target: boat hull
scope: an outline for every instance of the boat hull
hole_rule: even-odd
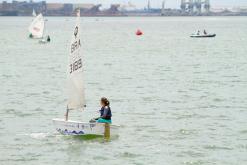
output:
[[[102,137],[105,133],[105,123],[89,123],[85,122],[73,121],[70,120],[66,121],[63,119],[53,119],[53,123],[57,131],[62,134],[67,135],[102,135]],[[112,125],[111,123],[110,128],[110,134],[113,135],[117,135],[118,127],[120,126]]]
[[[189,37],[196,38],[205,38],[216,37],[216,34],[210,34],[208,35],[192,35]]]
[[[50,42],[45,40],[44,40],[40,40],[39,43],[41,44],[45,44]]]

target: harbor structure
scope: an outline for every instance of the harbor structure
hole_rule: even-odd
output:
[[[48,3],[44,0],[38,1],[39,0],[31,1],[21,1],[13,0],[12,2],[6,1],[0,2],[0,16],[32,16],[33,10],[37,13],[41,13],[46,16],[71,16],[75,15],[77,9],[80,9],[81,16],[247,16],[247,11],[246,6],[238,6],[233,8],[225,7],[220,7],[212,6],[211,8],[210,0],[181,0],[180,9],[174,9],[166,7],[166,0],[163,0],[159,7],[153,8],[150,0],[146,0],[147,3],[144,8],[138,8],[133,4],[129,1],[123,4],[111,4],[109,8],[101,8],[102,4],[86,3],[54,3],[56,2]]]
[[[189,13],[191,14],[196,13],[201,14],[202,12],[209,13],[210,11],[210,1],[208,0],[181,0],[181,6],[180,6],[183,13]]]

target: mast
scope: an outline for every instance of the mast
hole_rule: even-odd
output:
[[[163,0],[162,4],[161,15],[164,15],[165,13],[165,0]]]
[[[65,121],[68,121],[68,116],[69,112],[68,105],[66,110],[65,117]]]
[[[148,0],[147,8],[149,12],[151,8],[150,0]]]
[[[36,13],[34,9],[33,10],[32,16],[33,15],[35,17],[36,17]]]
[[[43,38],[46,32],[46,28],[47,20],[44,19],[44,28],[42,38]]]

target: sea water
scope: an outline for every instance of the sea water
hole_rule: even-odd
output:
[[[89,18],[82,18],[82,45],[83,61],[87,106],[84,112],[76,111],[70,112],[70,119],[85,121],[98,116],[99,101],[102,96],[109,98],[113,114],[113,123],[121,125],[119,132],[119,137],[107,142],[100,140],[88,140],[59,135],[55,130],[52,124],[52,118],[63,118],[66,110],[66,69],[69,52],[69,43],[72,35],[75,22],[75,17],[47,17],[45,33],[51,35],[51,44],[39,44],[37,40],[28,38],[28,33],[27,29],[32,19],[31,17],[0,17],[0,148],[0,165],[8,165],[59,164],[57,165],[108,164],[144,165],[149,164],[166,165],[242,165],[247,164],[247,17],[161,17]],[[216,38],[190,38],[191,33],[205,29],[210,33],[217,33]],[[135,36],[136,29],[142,30],[143,36]]]

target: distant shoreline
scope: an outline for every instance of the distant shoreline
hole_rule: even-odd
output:
[[[203,15],[197,16],[181,15],[171,15],[167,16],[155,15],[81,15],[81,17],[243,17],[247,16],[247,12],[245,15]],[[34,16],[29,16],[21,15],[23,16],[17,15],[0,15],[0,17],[32,17]],[[75,17],[73,16],[57,15],[45,15],[45,17]]]
[[[190,13],[172,12],[167,12],[162,14],[158,12],[151,13],[143,12],[129,12],[105,13],[94,13],[96,14],[88,13],[81,13],[81,16],[84,17],[205,17],[205,16],[209,17],[213,17],[217,16],[221,17],[228,16],[247,16],[247,12],[232,12],[226,11],[224,12],[218,12],[220,13],[213,12],[197,14],[195,13]],[[15,12],[5,13],[1,13],[0,11],[0,17],[2,16],[6,16],[29,17],[27,16],[33,17],[32,15],[28,14],[22,14]],[[65,15],[60,13],[54,14],[50,14],[44,13],[43,15],[47,17],[71,17],[75,16],[75,13],[69,14],[70,15]]]

